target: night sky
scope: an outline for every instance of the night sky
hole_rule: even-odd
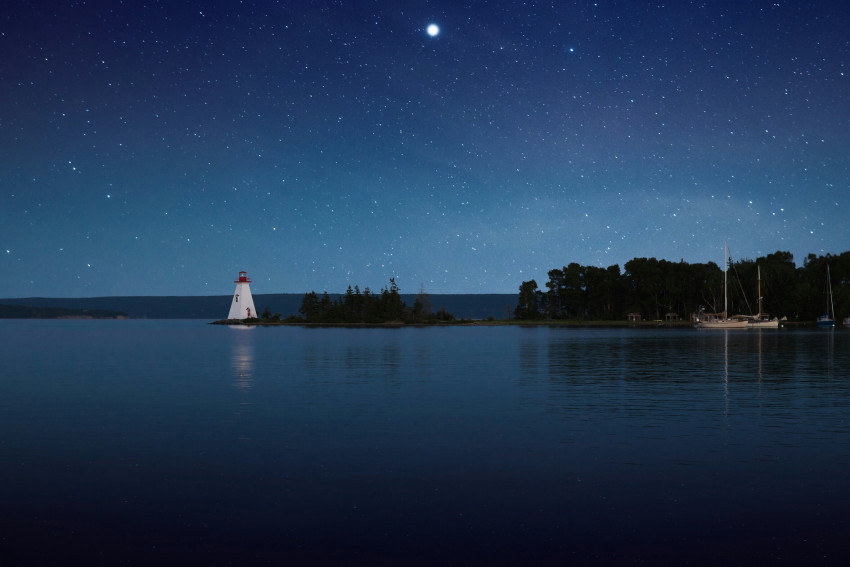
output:
[[[196,2],[131,0],[122,2],[12,2],[0,12],[0,297],[139,295],[228,295],[240,270],[247,270],[254,293],[343,292],[349,284],[379,290],[393,276],[405,293],[515,293],[523,280],[547,281],[547,271],[573,262],[604,267],[641,257],[722,264],[724,240],[735,260],[790,250],[799,266],[807,254],[843,253],[850,246],[850,12],[842,2],[466,2],[446,1]]]

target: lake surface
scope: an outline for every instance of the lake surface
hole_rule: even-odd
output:
[[[738,331],[679,329],[584,329],[549,327],[472,327],[388,329],[234,328],[193,321],[0,320],[0,565],[148,565],[177,560],[203,565],[314,564],[412,565],[509,564],[593,565],[850,564],[850,332],[840,329]]]

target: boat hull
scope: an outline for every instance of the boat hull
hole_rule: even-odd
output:
[[[772,320],[748,321],[748,328],[779,328],[779,321],[776,319]]]
[[[715,321],[701,321],[696,324],[697,328],[706,329],[745,329],[749,326],[746,320],[719,320]]]

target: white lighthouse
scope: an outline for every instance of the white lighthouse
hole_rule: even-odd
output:
[[[250,282],[245,271],[240,271],[238,280],[235,280],[236,288],[227,319],[236,320],[259,317],[256,311],[250,289]]]

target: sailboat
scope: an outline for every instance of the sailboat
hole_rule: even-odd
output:
[[[771,320],[767,314],[763,314],[762,309],[762,302],[763,298],[761,294],[761,287],[760,266],[757,266],[758,274],[758,315],[754,318],[750,318],[748,321],[748,328],[779,328],[779,320],[775,317]]]
[[[829,303],[827,306],[827,313],[818,317],[817,320],[817,325],[823,327],[835,327],[834,313],[834,309],[832,293],[830,272],[829,267],[827,263],[827,281],[828,287]]]
[[[696,327],[708,329],[740,329],[747,328],[748,324],[746,319],[740,318],[731,319],[727,317],[728,307],[727,280],[728,258],[728,248],[726,243],[724,243],[724,311],[720,314],[714,314],[700,313],[696,321]]]

